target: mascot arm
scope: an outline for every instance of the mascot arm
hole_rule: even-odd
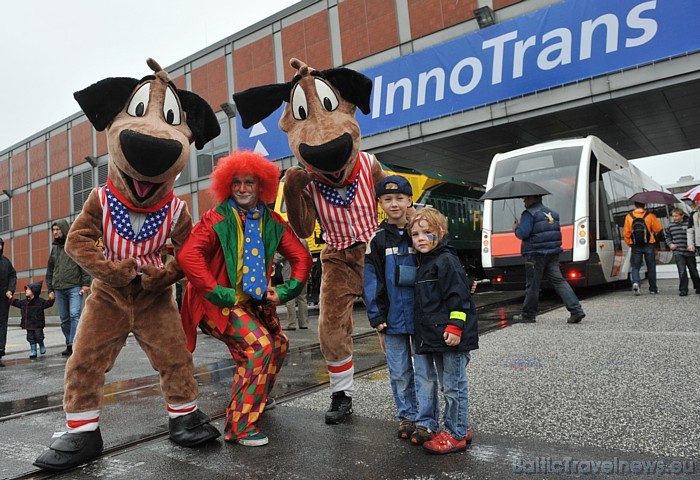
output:
[[[301,167],[292,167],[285,173],[285,181],[283,193],[288,216],[288,221],[295,233],[301,238],[306,238],[313,235],[316,217],[316,211],[311,196],[306,188],[311,179],[310,175]]]
[[[113,287],[122,287],[127,285],[137,276],[136,261],[130,258],[124,260],[110,261],[105,258],[101,249],[97,244],[98,240],[102,237],[102,208],[98,196],[97,189],[93,189],[84,205],[82,210],[71,227],[67,236],[65,247],[66,253],[82,268],[94,277]]]
[[[283,235],[277,251],[286,259],[290,262],[291,270],[290,280],[275,288],[282,304],[285,303],[299,295],[307,281],[312,265],[312,261],[310,253],[297,237],[291,228],[287,228]]]
[[[142,285],[145,290],[152,291],[158,291],[168,287],[184,277],[184,273],[176,259],[167,264],[164,268],[158,268],[152,265],[144,265],[142,268]],[[180,249],[192,230],[192,219],[186,204],[184,204],[176,224],[172,229],[170,237],[176,254]]]
[[[387,176],[387,173],[383,169],[381,165],[373,154],[372,159],[372,173],[373,181],[375,188],[379,183],[379,182]]]
[[[204,296],[206,300],[215,305],[225,307],[230,307],[234,305],[236,300],[235,289],[220,285],[211,270],[222,266],[212,264],[217,249],[221,249],[221,245],[217,235],[213,228],[212,211],[208,211],[192,229],[190,235],[176,254],[176,259],[181,269],[187,277],[189,283],[188,287],[193,287],[197,293]]]

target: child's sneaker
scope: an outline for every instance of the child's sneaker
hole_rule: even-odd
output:
[[[633,283],[632,288],[633,293],[636,297],[637,296],[641,295],[639,283]]]
[[[422,445],[426,442],[431,440],[434,438],[435,434],[431,432],[425,427],[420,425],[416,425],[415,429],[411,435],[410,438],[411,443],[417,445]]]
[[[398,437],[402,439],[409,439],[416,428],[415,422],[406,419],[402,419],[399,426],[398,433]]]
[[[468,431],[467,436],[460,440],[454,439],[450,434],[443,430],[441,430],[433,439],[425,442],[423,446],[430,454],[445,454],[465,451],[467,447],[467,441],[471,439]]]

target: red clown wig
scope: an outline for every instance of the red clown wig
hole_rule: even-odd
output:
[[[276,164],[257,153],[251,151],[239,150],[232,153],[228,156],[220,159],[210,177],[212,181],[209,191],[218,204],[228,198],[231,194],[231,185],[235,176],[243,177],[250,174],[256,177],[260,183],[259,201],[269,205],[276,200],[281,172],[280,168]]]

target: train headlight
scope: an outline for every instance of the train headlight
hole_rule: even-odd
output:
[[[483,253],[489,253],[489,249],[488,247],[484,247],[483,249]]]
[[[584,238],[580,238],[578,243],[581,245],[585,245],[586,243],[586,239]]]

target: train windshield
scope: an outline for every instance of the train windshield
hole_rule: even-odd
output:
[[[573,225],[575,194],[575,188],[581,159],[582,147],[567,147],[526,154],[498,161],[495,167],[494,185],[513,180],[536,183],[553,194],[543,197],[543,203],[559,212],[561,225]],[[524,209],[522,199],[511,199],[507,200],[494,200],[492,210],[493,233],[511,232],[514,219],[518,219]]]

